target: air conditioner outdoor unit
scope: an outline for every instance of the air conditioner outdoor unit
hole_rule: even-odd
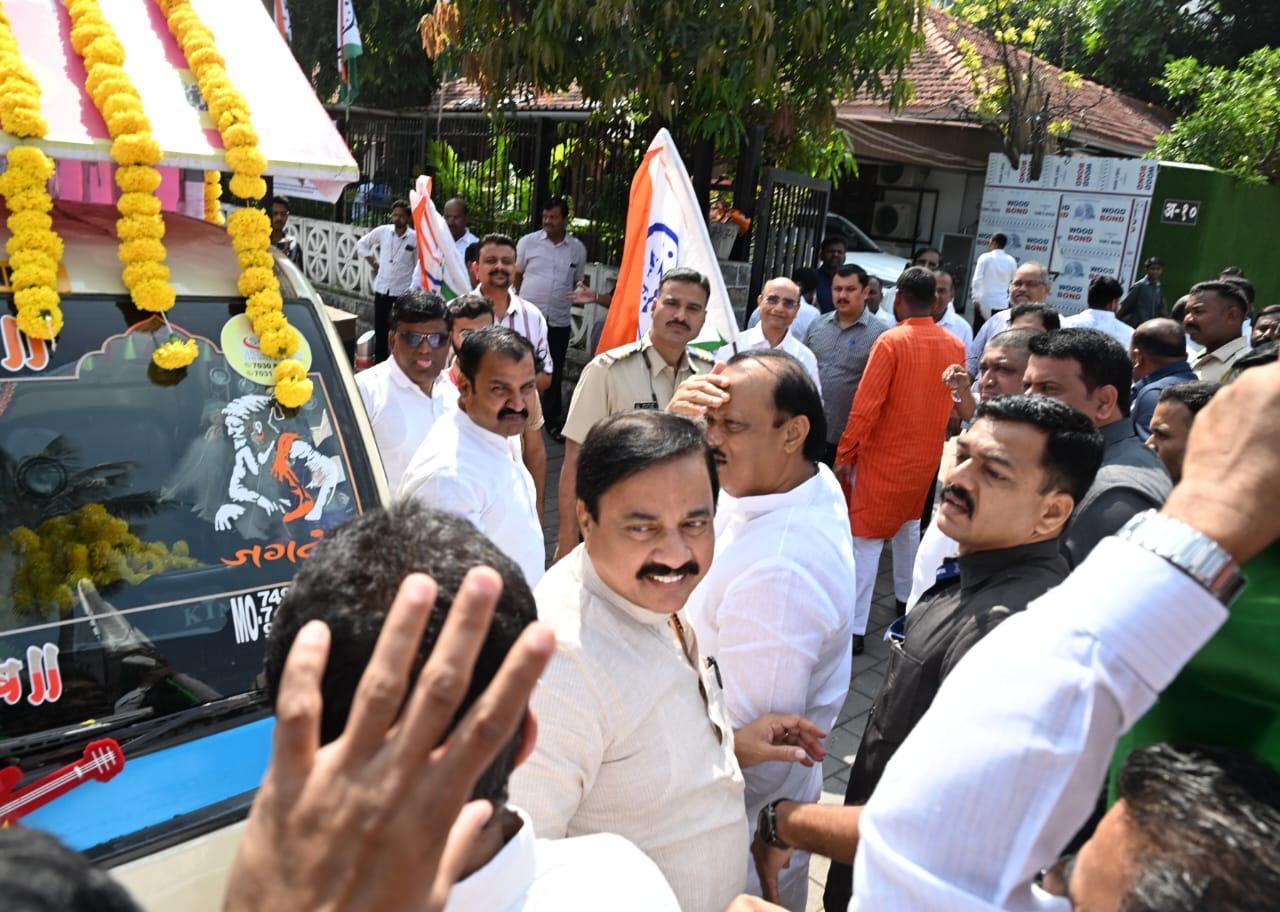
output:
[[[871,230],[873,237],[907,240],[913,240],[916,232],[916,204],[904,202],[877,202],[874,207]]]

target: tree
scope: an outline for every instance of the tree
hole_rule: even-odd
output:
[[[831,169],[849,161],[848,144],[834,122],[834,103],[864,91],[902,103],[910,90],[899,78],[920,37],[923,0],[842,0],[819,4],[806,0],[662,0],[652,3],[611,0],[441,0],[423,26],[424,49],[480,84],[490,111],[502,109],[519,88],[562,91],[576,85],[602,118],[622,117],[669,127],[679,140],[714,149],[721,158],[733,158],[755,136],[779,160]]]
[[[1257,183],[1280,180],[1280,48],[1263,48],[1242,59],[1236,69],[1203,65],[1194,58],[1182,58],[1169,63],[1160,84],[1172,101],[1184,110],[1169,132],[1157,137],[1155,154],[1160,158],[1209,165],[1231,172],[1244,180]]]
[[[384,108],[421,107],[428,105],[437,85],[431,62],[407,51],[417,45],[417,24],[430,5],[428,0],[358,0],[355,7],[364,48],[359,61],[361,88],[355,103],[363,106]],[[308,75],[320,99],[327,102],[334,98],[339,84],[337,70],[336,0],[290,0],[293,53],[304,73]],[[263,0],[270,9],[272,0]]]
[[[949,11],[976,27],[955,42],[962,55],[961,71],[975,101],[972,106],[957,99],[959,114],[975,119],[999,135],[1005,156],[1016,169],[1023,154],[1031,155],[1031,177],[1038,178],[1045,156],[1055,151],[1059,140],[1070,133],[1075,119],[1087,109],[1077,100],[1082,78],[1074,72],[1059,70],[1046,64],[1038,55],[1052,39],[1050,18],[1038,15],[1020,24],[1022,8],[1012,0],[959,0]],[[1056,7],[1067,6],[1072,0],[1041,0],[1045,13],[1052,13]]]

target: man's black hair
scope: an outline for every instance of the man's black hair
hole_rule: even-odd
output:
[[[538,361],[533,345],[527,338],[506,326],[493,325],[480,328],[470,334],[459,347],[456,357],[457,368],[462,375],[474,387],[478,371],[486,355],[492,354],[517,362],[527,356],[532,360],[536,373]]]
[[[477,262],[479,258],[479,251],[481,245],[479,241],[475,241],[467,245],[464,254],[464,265],[468,266]]]
[[[516,250],[516,243],[509,235],[498,233],[491,233],[485,235],[479,240],[477,250],[477,261],[480,253],[486,246],[495,245],[510,247],[513,251]]]
[[[1131,338],[1131,345],[1140,352],[1151,357],[1186,360],[1187,355],[1185,334],[1181,325],[1172,319],[1157,318],[1141,324],[1136,328]]]
[[[864,268],[856,263],[851,263],[847,262],[837,267],[834,274],[836,277],[847,278],[851,276],[858,277],[860,286],[865,287],[868,283],[870,277]]]
[[[1100,386],[1109,385],[1116,389],[1117,405],[1122,416],[1129,417],[1132,380],[1132,366],[1125,348],[1117,341],[1099,330],[1070,327],[1031,340],[1030,351],[1033,356],[1046,357],[1061,360],[1073,360],[1079,365],[1082,379],[1089,394],[1093,394]]]
[[[899,276],[896,286],[898,297],[911,314],[918,315],[932,311],[936,300],[936,280],[930,268],[919,266],[913,266],[908,268]]]
[[[396,199],[391,205],[390,210],[392,213],[396,209],[403,209],[407,214],[411,215],[412,211],[408,201],[404,199]]]
[[[421,289],[412,289],[396,297],[390,312],[390,327],[394,332],[401,323],[422,323],[436,320],[447,321],[445,301],[438,295]]]
[[[1029,315],[1039,316],[1042,320],[1046,332],[1051,332],[1061,328],[1061,318],[1057,310],[1048,304],[1041,302],[1024,302],[1014,305],[1011,309],[1009,315],[1011,323],[1021,317]]]
[[[16,826],[0,829],[0,894],[5,912],[142,912],[123,887],[104,871],[96,867],[83,855],[68,848],[52,835],[38,829]]]
[[[551,197],[540,207],[540,212],[545,212],[554,209],[559,209],[564,219],[568,220],[569,216],[569,206],[567,200],[562,197]]]
[[[476,661],[472,681],[453,723],[460,719],[491,682],[522,630],[537,617],[533,596],[519,568],[466,519],[409,500],[353,517],[326,536],[300,568],[274,617],[265,652],[266,693],[274,707],[278,698],[280,681],[288,651],[301,628],[312,619],[324,620],[331,632],[330,652],[322,683],[321,743],[331,742],[343,733],[360,678],[370,659],[387,614],[404,577],[419,571],[433,577],[439,592],[413,666],[413,680],[429,657],[467,571],[476,566],[490,566],[500,574],[503,583],[493,619]],[[518,734],[479,780],[472,797],[505,804],[507,784],[521,742]]]
[[[1118,797],[1124,801],[1125,820],[1137,843],[1134,873],[1119,904],[1120,912],[1241,912],[1275,908],[1280,891],[1280,773],[1267,764],[1245,753],[1218,746],[1153,744],[1133,751],[1126,759],[1117,781]]]
[[[1244,278],[1245,276],[1243,269],[1238,266],[1229,266],[1223,268],[1219,274],[1219,278]]]
[[[941,262],[941,253],[938,249],[928,245],[917,248],[912,256],[911,262],[914,264],[917,259],[925,253],[932,252],[938,255]]]
[[[469,214],[469,206],[465,199],[459,196],[455,196],[446,201],[444,205],[446,206],[451,202],[458,202],[461,206],[463,216]]]
[[[802,267],[795,270],[791,277],[792,281],[799,287],[802,295],[808,295],[816,291],[819,280],[818,272],[814,269],[806,267]]]
[[[802,450],[804,458],[812,462],[820,461],[825,453],[826,425],[821,397],[813,380],[797,359],[785,351],[770,349],[740,351],[728,360],[728,365],[757,363],[774,376],[773,404],[780,417],[774,426],[779,426],[790,417],[803,416],[808,419],[809,428]]]
[[[701,428],[687,418],[664,412],[633,410],[613,414],[599,421],[588,433],[580,449],[575,491],[576,499],[582,500],[591,518],[598,519],[599,500],[610,488],[651,467],[690,455],[703,456],[709,474],[713,503],[718,495],[719,483],[714,459]]]
[[[1239,288],[1244,295],[1251,310],[1256,298],[1256,289],[1253,283],[1242,276],[1232,277],[1222,280],[1232,284]]]
[[[495,313],[492,301],[478,293],[466,293],[446,302],[446,324],[451,332],[455,321],[459,319],[474,319],[487,314],[491,316]]]
[[[1247,316],[1250,310],[1250,303],[1242,287],[1233,281],[1227,280],[1199,282],[1190,289],[1189,295],[1212,294],[1219,296],[1240,310],[1243,315]]]
[[[1071,495],[1076,505],[1082,501],[1102,463],[1104,447],[1103,437],[1087,416],[1058,400],[1043,396],[1024,394],[1007,394],[981,400],[975,412],[973,422],[983,419],[1029,424],[1045,432],[1046,438],[1041,464],[1046,476],[1041,492],[1064,491]]]
[[[838,244],[848,249],[848,239],[842,235],[836,234],[831,234],[823,238],[819,250],[824,250],[830,246]]]
[[[1163,267],[1163,263],[1160,258],[1154,256],[1147,258],[1144,264],[1144,268],[1148,268],[1154,265]]]
[[[1008,239],[1006,235],[1001,232],[997,232],[992,236],[991,241],[997,248],[1002,249],[1007,245]]]
[[[1159,402],[1174,401],[1182,403],[1187,409],[1194,416],[1208,404],[1221,387],[1219,383],[1208,381],[1192,381],[1168,386],[1160,391]]]
[[[271,205],[281,205],[285,208],[286,212],[291,212],[291,207],[287,199],[282,196],[276,195],[271,198]]]
[[[696,285],[700,287],[709,300],[711,292],[711,286],[707,277],[697,270],[689,267],[675,267],[664,273],[658,285],[659,292],[668,282],[682,282]]]
[[[1119,281],[1112,276],[1096,276],[1089,284],[1087,295],[1087,304],[1090,309],[1108,309],[1124,295],[1124,290]]]

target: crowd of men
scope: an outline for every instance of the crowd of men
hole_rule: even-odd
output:
[[[232,873],[229,907],[351,908],[745,910],[806,908],[811,855],[832,859],[823,905],[832,909],[1261,909],[1280,896],[1279,758],[1247,731],[1215,747],[1178,744],[1199,722],[1175,710],[1146,728],[1144,715],[1206,646],[1249,635],[1225,620],[1245,581],[1275,565],[1280,464],[1273,419],[1280,401],[1275,311],[1253,312],[1253,287],[1237,273],[1193,285],[1176,320],[1166,316],[1156,260],[1134,291],[1096,277],[1083,314],[1063,317],[1047,304],[1051,279],[1039,263],[1012,263],[998,234],[974,270],[972,296],[982,317],[976,336],[954,307],[955,278],[928,248],[892,287],[892,315],[873,310],[886,296],[833,238],[823,243],[819,268],[766,282],[739,346],[711,355],[690,346],[705,322],[711,284],[687,267],[664,274],[644,338],[593,358],[563,410],[558,393],[570,301],[584,265],[560,200],[543,209],[543,230],[518,241],[494,233],[467,244],[477,290],[451,300],[386,284],[386,361],[356,376],[396,505],[355,518],[323,542],[300,571],[274,622],[265,676],[278,716],[276,750]],[[888,629],[889,663],[853,761],[843,807],[819,804],[826,739],[848,695],[885,543],[890,543],[898,618]],[[560,423],[565,445],[553,559],[543,538],[544,424]],[[379,275],[391,281],[402,236],[394,222],[379,240]],[[1274,677],[1271,653],[1239,651],[1247,676]],[[456,239],[465,240],[465,206],[450,200]]]

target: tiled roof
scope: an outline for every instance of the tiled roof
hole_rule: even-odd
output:
[[[839,119],[866,121],[907,119],[940,122],[966,120],[966,112],[975,107],[976,99],[961,68],[962,53],[957,45],[962,38],[969,38],[986,61],[995,62],[998,58],[997,46],[991,36],[943,11],[931,7],[925,11],[925,45],[914,54],[904,73],[915,87],[915,96],[903,111],[891,114],[886,100],[864,95],[836,106]],[[1139,152],[1151,148],[1156,134],[1168,128],[1170,118],[1158,108],[1086,79],[1074,95],[1081,112],[1073,117],[1075,140],[1108,147],[1114,151]],[[1061,69],[1040,61],[1050,73],[1059,74]]]

